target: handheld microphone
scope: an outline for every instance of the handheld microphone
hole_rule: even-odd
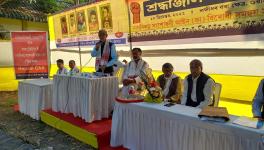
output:
[[[100,40],[101,41],[97,42],[95,46],[96,46],[96,49],[97,51],[103,42]]]
[[[104,42],[100,40],[100,41],[96,43],[96,45],[101,44]]]

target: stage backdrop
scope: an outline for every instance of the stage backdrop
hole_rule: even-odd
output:
[[[136,42],[153,41],[149,44],[157,44],[174,44],[205,43],[216,42],[217,38],[210,38],[213,37],[222,37],[220,36],[231,37],[228,41],[240,41],[261,40],[263,36],[256,35],[264,33],[264,0],[186,0],[128,0],[129,9],[131,17],[132,35],[132,42]],[[255,38],[245,38],[245,35],[251,35],[255,33]],[[201,40],[197,41],[197,39],[207,37],[206,40]],[[237,35],[243,35],[243,37],[239,39]],[[221,43],[227,41],[220,38]]]
[[[48,64],[47,37],[47,33],[45,32],[11,32],[11,37],[13,49],[14,64],[16,76],[16,79],[24,79],[39,78],[43,77],[44,78],[48,78]]]
[[[101,2],[93,3],[75,8],[52,15],[48,18],[53,18],[53,22],[56,45],[57,48],[66,47],[79,47],[77,46],[86,47],[93,46],[98,40],[98,31],[103,28],[108,31],[109,39],[113,42],[118,45],[127,45],[127,37],[129,28],[127,6],[124,0],[106,0]]]
[[[212,53],[207,49],[216,49],[220,51],[224,49],[231,50],[233,54],[239,52],[243,49],[249,53],[256,52],[251,49],[264,49],[264,35],[263,31],[264,15],[264,0],[173,0],[106,0],[100,2],[81,6],[74,8],[70,8],[65,11],[50,15],[48,18],[49,22],[49,29],[51,48],[51,63],[55,65],[57,59],[62,58],[67,62],[72,59],[76,60],[79,66],[79,55],[78,46],[70,47],[60,47],[65,46],[78,45],[78,38],[82,41],[82,37],[91,38],[79,43],[82,45],[90,45],[95,43],[98,38],[95,30],[96,26],[87,27],[84,34],[74,30],[71,32],[72,27],[69,27],[69,19],[75,20],[70,14],[76,15],[79,11],[84,10],[86,17],[86,24],[88,24],[88,12],[96,6],[99,28],[103,28],[101,18],[100,6],[106,5],[110,5],[112,13],[113,30],[107,29],[113,39],[118,39],[114,34],[120,32],[124,34],[128,33],[132,34],[132,46],[142,48],[144,54],[148,50],[159,50],[159,52],[170,49],[176,50],[190,49],[202,51],[200,57],[193,56],[193,53],[186,52],[184,56],[176,56],[144,57],[150,64],[151,68],[157,70],[161,69],[162,64],[168,61],[175,65],[177,72],[189,72],[189,62],[191,58],[197,58],[203,60],[207,73],[263,76],[264,74],[261,69],[264,63],[264,56],[254,56],[250,55],[236,56],[218,56],[218,55],[210,57],[206,56],[202,57],[203,52],[204,54]],[[94,59],[90,60],[90,52],[93,46],[81,46],[82,64],[88,64],[87,66],[94,67]],[[116,44],[118,50],[122,50],[126,51],[130,50],[129,44],[125,45]],[[247,65],[251,69],[245,69],[241,67]],[[76,23],[71,26],[76,26],[81,23]],[[61,30],[64,25],[64,31]],[[103,11],[107,12],[107,8]],[[79,22],[83,22],[81,18]],[[72,40],[76,42],[68,42]],[[106,20],[106,25],[109,26]],[[65,24],[66,19],[67,25]]]
[[[264,37],[264,0],[183,0],[106,0],[81,6],[57,13],[49,16],[49,22],[53,24],[50,28],[51,38],[51,42],[56,41],[52,44],[52,48],[71,47],[89,47],[94,45],[98,41],[97,33],[99,29],[105,28],[109,33],[109,38],[119,46],[123,46],[128,47],[128,41],[132,40],[132,45],[139,46],[151,46],[147,49],[153,49],[157,45],[170,45],[165,49],[178,49],[176,45],[191,44],[183,46],[186,48],[213,48],[220,48],[222,44],[207,44],[206,46],[202,43],[230,43],[224,44],[226,48],[237,48],[231,42],[240,42],[244,48],[250,45],[250,48],[264,48],[264,44],[262,40]],[[127,36],[131,33],[131,39]],[[255,46],[251,47],[254,41]]]

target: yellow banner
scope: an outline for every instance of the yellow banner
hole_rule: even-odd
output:
[[[246,0],[242,1],[226,0],[128,0],[131,18],[132,42],[167,40],[193,38],[208,37],[225,36],[236,35],[255,34],[264,33],[264,0]]]
[[[128,14],[126,2],[122,0],[121,1],[113,0],[107,0],[95,3],[75,8],[53,15],[52,14],[54,25],[54,31],[57,48],[58,47],[86,46],[91,46],[95,44],[98,40],[98,36],[97,34],[99,29],[105,29],[108,31],[109,39],[116,44],[127,44],[127,37],[129,29]]]
[[[254,34],[264,33],[264,0],[244,0],[239,1],[233,0],[107,0],[84,6],[79,7],[53,15],[54,31],[57,47],[86,46],[93,46],[98,40],[97,34],[98,30],[103,28],[107,30],[109,34],[109,38],[116,44],[127,44],[128,35],[132,35],[129,39],[133,42],[172,40],[193,38],[227,36]],[[131,29],[131,33],[129,34],[130,29]]]

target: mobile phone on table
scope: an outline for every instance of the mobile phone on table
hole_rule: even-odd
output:
[[[166,104],[163,106],[170,107],[175,105],[175,103],[170,103],[172,102]]]

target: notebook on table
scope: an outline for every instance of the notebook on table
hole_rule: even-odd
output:
[[[202,109],[202,110],[198,115],[201,120],[206,121],[221,122],[225,122],[229,121],[229,115],[227,109],[224,107],[214,107],[208,106]]]

